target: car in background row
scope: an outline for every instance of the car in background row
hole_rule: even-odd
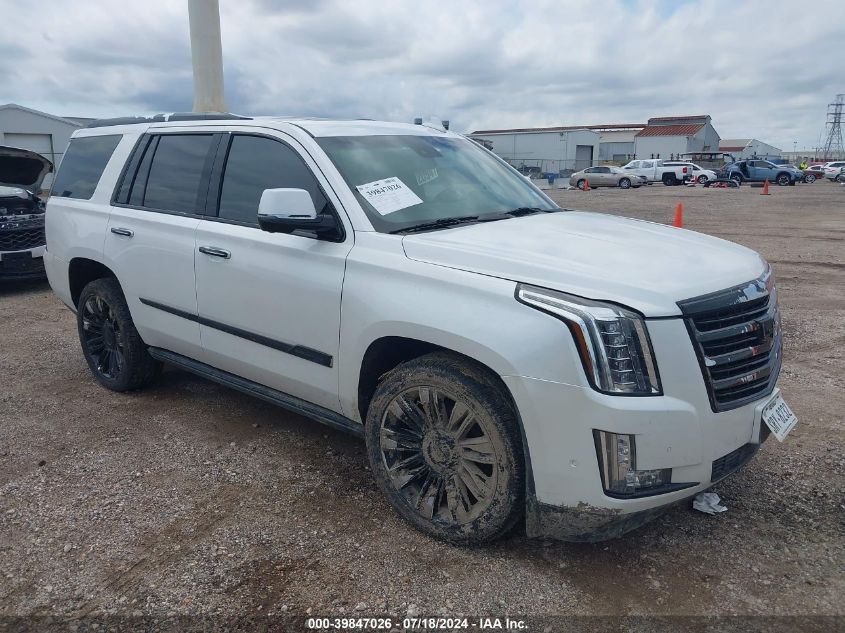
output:
[[[668,186],[681,184],[688,181],[692,178],[692,172],[687,163],[676,163],[670,166],[659,159],[649,159],[647,160],[633,160],[621,168],[624,170],[645,177],[648,182],[663,182],[663,184]]]
[[[845,161],[832,161],[824,164],[823,168],[825,177],[831,180],[839,182],[839,177],[841,174],[842,168],[845,167]]]
[[[705,169],[694,163],[689,162],[671,161],[673,162],[665,162],[663,166],[669,166],[673,167],[682,166],[688,167],[691,171],[691,180],[699,184],[703,185],[709,182],[714,182],[717,178],[716,171]]]
[[[795,166],[786,164],[782,165],[777,165],[766,160],[743,160],[728,165],[725,170],[727,177],[735,180],[740,183],[745,181],[758,182],[768,181],[782,186],[795,184],[804,180],[804,173]]]
[[[618,187],[623,189],[636,188],[646,184],[646,178],[623,170],[617,167],[609,166],[597,166],[587,168],[581,171],[573,173],[570,177],[569,184],[583,190],[588,182],[591,188],[600,187]]]
[[[802,170],[804,175],[804,182],[812,183],[819,179],[824,178],[824,165],[820,164],[810,165],[807,169]]]
[[[20,280],[45,278],[43,256],[46,248],[45,229],[45,206],[38,194],[44,178],[53,168],[52,163],[37,153],[27,150],[0,145],[0,280]]]

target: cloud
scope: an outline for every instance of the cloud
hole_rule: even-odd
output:
[[[843,89],[838,61],[845,36],[845,20],[823,18],[840,14],[839,2],[818,2],[813,11],[777,10],[778,5],[762,0],[737,3],[649,1],[587,3],[537,0],[529,4],[500,1],[418,2],[220,0],[227,100],[231,109],[242,113],[375,118],[408,121],[419,115],[451,119],[455,130],[502,127],[641,122],[652,116],[709,113],[722,137],[756,137],[786,149],[815,145],[823,128],[827,103]],[[0,0],[0,102],[12,101],[61,115],[107,116],[187,109],[192,104],[187,3],[162,0],[117,4],[85,0],[62,2]]]

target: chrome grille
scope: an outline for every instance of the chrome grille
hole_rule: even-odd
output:
[[[752,282],[723,291],[679,302],[699,360],[713,410],[726,411],[756,400],[772,391],[779,374],[782,360],[780,318],[777,303],[777,296],[769,269],[763,276]]]
[[[33,228],[4,230],[0,231],[0,252],[19,251],[28,250],[46,244],[45,231],[44,226]]]

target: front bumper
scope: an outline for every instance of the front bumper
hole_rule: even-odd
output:
[[[522,419],[533,486],[528,490],[527,527],[529,535],[576,541],[593,541],[616,537],[660,515],[667,507],[693,496],[742,466],[755,454],[765,434],[761,433],[762,409],[778,390],[744,406],[718,413],[713,412],[695,353],[682,319],[650,320],[649,332],[660,367],[664,396],[630,397],[603,395],[584,385],[572,385],[523,377],[505,377]],[[603,490],[592,430],[636,435],[637,469],[672,469],[672,484],[690,484],[684,488],[650,496],[619,498],[607,496]]]
[[[0,281],[20,281],[42,279],[46,278],[43,256],[46,249],[45,245],[25,251],[7,252],[0,252]]]

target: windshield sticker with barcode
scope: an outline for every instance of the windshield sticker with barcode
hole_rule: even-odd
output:
[[[367,201],[383,216],[424,202],[396,176],[380,180],[360,185],[355,187]]]

